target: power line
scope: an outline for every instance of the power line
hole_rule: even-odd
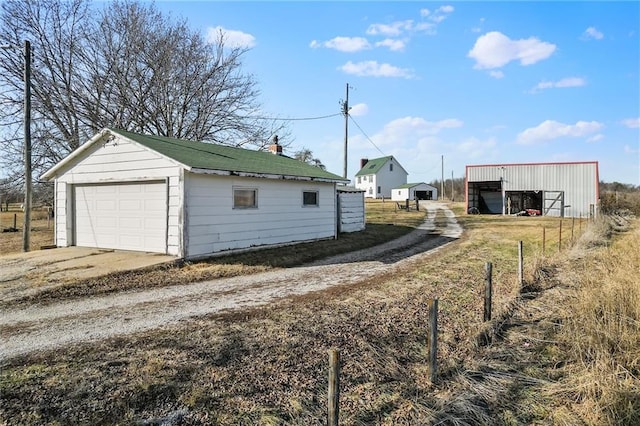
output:
[[[385,155],[385,154],[369,137],[359,125],[353,118],[350,114],[349,117],[354,123],[366,138],[384,157]]]
[[[341,112],[329,115],[314,117],[291,118],[287,118],[265,117],[258,117],[250,116],[250,118],[262,120],[288,121],[304,121],[324,119],[342,115],[343,113]]]

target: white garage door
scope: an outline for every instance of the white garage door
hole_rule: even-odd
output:
[[[75,245],[79,246],[166,253],[166,184],[162,182],[147,183],[104,185],[75,185]]]

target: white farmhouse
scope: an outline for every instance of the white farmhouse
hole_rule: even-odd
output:
[[[209,256],[215,253],[265,246],[337,237],[339,216],[336,186],[348,180],[319,168],[282,155],[282,147],[276,143],[270,146],[271,152],[257,151],[206,143],[143,135],[119,130],[104,129],[44,174],[42,178],[55,181],[55,243],[58,247],[79,246],[163,253],[189,259]]]
[[[391,199],[394,201],[417,200],[438,200],[437,188],[422,182],[420,183],[408,183],[393,189]]]
[[[365,197],[370,198],[391,198],[393,188],[396,188],[407,183],[407,179],[408,173],[393,156],[388,156],[370,160],[366,159],[361,159],[361,169],[355,174],[355,187],[365,191]]]

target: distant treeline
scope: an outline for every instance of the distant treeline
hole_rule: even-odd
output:
[[[600,181],[600,195],[601,211],[604,213],[621,213],[630,212],[640,216],[640,186],[636,186],[631,184],[626,184],[618,182],[609,183]]]

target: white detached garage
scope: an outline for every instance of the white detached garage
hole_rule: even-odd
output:
[[[55,242],[58,247],[79,246],[164,253],[184,258],[204,257],[219,252],[260,246],[337,237],[337,208],[336,185],[346,180],[316,167],[281,155],[281,147],[276,144],[271,146],[273,153],[153,136],[148,136],[117,130],[105,129],[44,174],[42,178],[55,181]]]

